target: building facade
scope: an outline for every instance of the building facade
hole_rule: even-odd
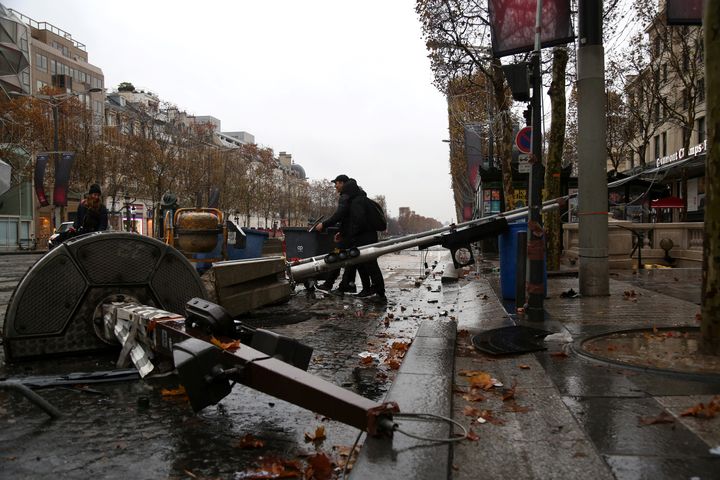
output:
[[[664,16],[660,14],[646,31],[649,53],[647,66],[629,81],[626,90],[629,108],[639,112],[646,123],[643,129],[636,129],[636,136],[632,141],[633,155],[626,164],[625,175],[629,182],[636,178],[648,184],[647,194],[643,191],[643,185],[639,186],[635,195],[625,200],[633,213],[627,218],[653,222],[703,221],[704,212],[706,133],[706,114],[702,26],[667,26]]]

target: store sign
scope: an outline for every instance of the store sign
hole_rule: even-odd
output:
[[[686,155],[685,148],[681,148],[675,152],[669,155],[661,157],[656,159],[656,167],[659,167],[685,159],[691,157],[699,155],[705,152],[707,148],[707,139],[705,141],[690,148]]]

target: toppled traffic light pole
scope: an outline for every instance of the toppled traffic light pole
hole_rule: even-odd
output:
[[[263,290],[289,291],[291,283],[287,277],[294,281],[412,247],[425,248],[439,244],[453,251],[453,262],[472,263],[471,243],[507,230],[507,221],[525,217],[526,209],[515,211],[362,247],[345,253],[345,258],[325,256],[287,265],[281,257],[213,264],[217,290],[211,295],[194,268],[178,250],[153,238],[126,233],[92,233],[66,242],[40,259],[20,281],[8,305],[3,330],[4,357],[11,362],[56,354],[81,353],[120,348],[119,367],[131,361],[143,377],[161,369],[163,364],[176,368],[195,411],[218,402],[230,392],[234,383],[239,383],[361,429],[373,435],[391,434],[392,414],[400,410],[396,404],[374,402],[305,372],[313,350],[292,339],[264,330],[251,328],[235,320],[237,312],[248,308],[247,296],[258,296],[257,306],[276,300],[262,295]],[[227,340],[240,339],[240,344],[226,348],[213,342],[211,337]],[[564,197],[546,203],[544,209],[556,208],[568,199]],[[470,256],[454,254],[463,249],[469,250]],[[227,301],[214,303],[208,297]]]

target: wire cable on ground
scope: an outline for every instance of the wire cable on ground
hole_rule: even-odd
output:
[[[440,420],[458,427],[463,431],[462,435],[458,434],[455,436],[448,438],[436,438],[420,436],[403,430],[396,424],[393,425],[393,431],[394,431],[414,439],[440,443],[451,443],[461,441],[466,439],[469,431],[460,423],[450,418],[439,415],[424,413],[393,413],[393,418],[401,419],[422,420],[420,419]]]
[[[348,451],[348,456],[343,469],[341,478],[344,480],[346,477],[348,469],[348,466],[352,458],[353,453],[358,444],[358,443],[364,432],[365,431],[361,430],[355,440],[349,452]]]

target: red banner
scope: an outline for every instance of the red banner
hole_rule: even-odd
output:
[[[537,0],[489,0],[489,7],[493,55],[499,57],[534,50],[537,6]],[[567,43],[572,41],[574,37],[570,17],[570,0],[542,0],[541,33],[541,47],[547,47]]]
[[[53,204],[57,206],[67,206],[67,194],[71,170],[74,159],[74,153],[68,152],[62,154],[57,166],[55,174],[55,187],[53,193]]]
[[[47,155],[38,155],[36,158],[34,177],[35,190],[37,198],[42,207],[49,205],[44,188],[44,178],[47,165],[49,159]]]

